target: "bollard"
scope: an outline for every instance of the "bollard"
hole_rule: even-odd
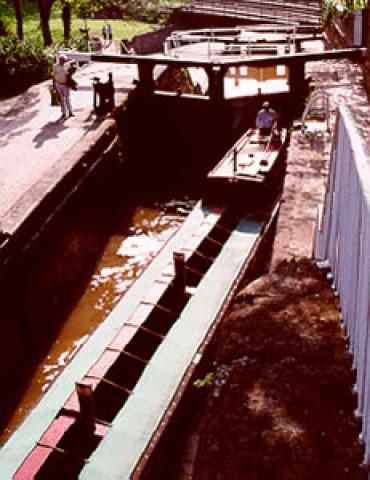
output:
[[[109,111],[113,109],[115,105],[114,98],[114,89],[113,76],[112,72],[110,72],[108,73],[107,92],[107,99],[108,107]]]
[[[93,111],[96,112],[98,107],[97,102],[97,98],[100,85],[100,78],[98,77],[94,77],[93,80]]]
[[[312,149],[319,152],[323,151],[325,148],[325,136],[324,132],[316,131],[315,130],[313,137]]]
[[[236,147],[233,151],[233,171],[234,177],[237,173],[237,155],[238,153]]]
[[[94,77],[93,82],[94,98],[93,107],[95,114],[101,115],[109,112],[113,109],[114,105],[114,89],[113,76],[110,71],[108,74],[108,81],[104,83],[100,81],[99,77]]]
[[[76,391],[78,398],[80,410],[79,422],[87,434],[93,435],[95,430],[95,415],[93,399],[92,394],[92,386],[89,384],[87,384],[76,382]]]

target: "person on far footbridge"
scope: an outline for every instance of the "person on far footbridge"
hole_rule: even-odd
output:
[[[107,26],[105,25],[103,25],[102,30],[103,41],[103,45],[105,48],[107,37]]]
[[[109,43],[109,46],[112,42],[113,38],[113,33],[112,28],[110,24],[107,24],[106,26],[106,30]]]

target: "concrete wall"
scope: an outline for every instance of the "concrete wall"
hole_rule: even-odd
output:
[[[174,92],[163,92],[162,94],[146,95],[133,95],[128,102],[129,107],[127,131],[127,141],[125,148],[129,163],[136,167],[140,159],[155,158],[156,162],[147,162],[146,171],[141,173],[143,177],[146,172],[150,179],[154,173],[157,177],[163,174],[173,177],[180,175],[180,171],[189,176],[191,171],[204,173],[208,171],[210,164],[223,148],[227,146],[230,127],[230,112],[226,111],[222,105],[216,105],[206,99],[190,95],[178,95]],[[147,173],[152,170],[151,174]]]
[[[368,94],[370,97],[370,32],[370,16],[369,9],[370,8],[366,9],[366,15],[364,24],[367,25],[366,31],[365,44],[367,47],[367,58],[365,62],[364,74],[365,76],[365,86]]]
[[[4,393],[0,399],[0,426],[5,421],[15,399],[28,380],[29,373],[35,366],[42,352],[50,345],[67,314],[81,291],[106,240],[108,215],[103,205],[113,190],[112,183],[114,179],[119,183],[121,167],[117,155],[119,146],[118,137],[115,128],[110,135],[104,125],[112,128],[113,120],[107,120],[95,130],[96,136],[91,139],[91,147],[82,141],[65,155],[76,155],[75,165],[40,203],[10,239],[6,252],[2,252],[0,264],[0,382]]]
[[[347,46],[353,46],[354,30],[354,18],[352,15],[347,17],[335,16],[334,22],[337,32],[342,38],[343,43]]]
[[[353,45],[353,24],[354,24],[352,16],[347,17],[343,17],[335,13],[330,22],[326,28],[326,33],[330,43],[333,47],[338,48],[344,48],[349,47]]]
[[[191,29],[213,27],[233,27],[241,25],[251,25],[260,23],[260,22],[251,20],[247,18],[240,18],[235,16],[205,14],[203,13],[187,12],[179,9],[174,11],[169,20],[169,23],[175,25],[176,29]]]
[[[337,15],[334,18],[332,23],[326,30],[327,35],[330,42],[334,47],[343,48],[354,46],[356,40],[355,29],[355,24],[356,20],[354,15],[344,17]],[[367,57],[364,64],[364,72],[365,88],[370,96],[370,19],[369,8],[362,10],[362,45],[368,48]]]
[[[366,9],[347,16],[335,13],[326,30],[329,39],[333,46],[339,48],[345,48],[355,46],[360,46],[364,44],[368,29],[368,10]]]
[[[169,26],[144,34],[136,36],[130,42],[126,42],[129,48],[133,48],[137,54],[147,54],[161,52],[163,51],[163,44],[166,38],[171,34],[172,30],[172,26]]]

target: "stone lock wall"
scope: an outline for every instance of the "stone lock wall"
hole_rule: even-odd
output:
[[[365,20],[367,27],[366,31],[367,33],[367,38],[365,38],[367,49],[367,57],[365,63],[364,73],[365,77],[365,86],[368,94],[370,97],[370,33],[369,35],[370,29],[370,16],[369,7],[368,7],[365,12],[366,18],[365,16]]]

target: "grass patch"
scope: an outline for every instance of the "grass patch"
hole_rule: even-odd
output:
[[[126,39],[130,39],[135,36],[152,30],[152,25],[134,20],[108,20],[112,27],[113,35],[113,39],[117,41],[124,38]],[[42,34],[38,18],[26,21],[25,25],[24,34],[25,38],[42,39]],[[54,43],[63,43],[63,25],[61,19],[56,15],[50,19],[50,27]],[[102,26],[108,22],[105,20],[88,20],[87,25],[90,35],[102,35]],[[71,37],[77,37],[81,35],[80,30],[84,28],[85,24],[83,20],[74,17],[72,20],[71,31]]]
[[[147,23],[130,19],[113,19],[108,21],[111,24],[113,32],[113,38],[117,41],[121,39],[130,39],[135,36],[152,30],[154,25]],[[42,36],[38,8],[34,3],[24,2],[23,13],[24,11],[24,38],[29,39],[42,41]],[[58,44],[63,41],[63,25],[61,17],[61,10],[55,6],[51,12],[50,23],[50,27],[54,43]],[[101,35],[103,25],[108,22],[107,20],[89,19],[87,23],[90,35]],[[8,8],[4,20],[7,30],[11,33],[16,34],[16,28],[15,15]],[[85,27],[85,21],[73,15],[71,29],[71,37],[78,37],[80,34],[80,29]]]

